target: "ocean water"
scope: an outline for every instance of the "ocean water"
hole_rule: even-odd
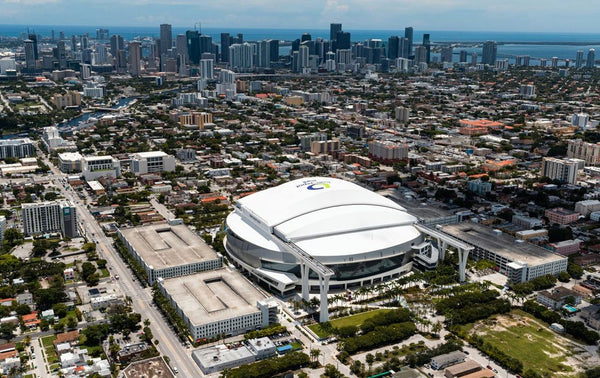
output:
[[[424,33],[429,33],[432,44],[454,42],[466,44],[471,43],[477,44],[489,40],[498,42],[498,58],[512,58],[518,55],[531,55],[533,65],[537,58],[543,58],[550,59],[555,56],[561,59],[575,59],[577,50],[583,50],[585,56],[590,48],[595,48],[600,60],[600,33],[566,33],[562,32],[552,33],[520,32],[456,31],[438,31],[414,30],[414,42],[419,45]],[[109,30],[110,35],[118,34],[129,40],[143,36],[159,37],[159,27],[123,26],[22,25],[0,25],[0,37],[20,37],[29,32],[33,32],[44,37],[50,36],[53,29],[57,39],[61,30],[67,37],[89,33],[90,37],[95,38],[97,29],[102,28]],[[202,28],[201,33],[211,35],[215,43],[220,43],[220,33],[227,32],[233,35],[242,33],[245,41],[257,41],[265,39],[278,39],[284,41],[291,41],[297,39],[304,33],[310,33],[313,39],[319,38],[329,39],[329,30],[323,29],[278,29],[238,28]],[[351,40],[357,42],[371,38],[380,39],[386,44],[389,37],[395,35],[404,36],[404,26],[395,30],[345,30],[351,33]],[[481,47],[477,45],[471,47],[456,47],[455,53],[462,49],[481,55]],[[173,26],[173,35],[184,34],[187,28]],[[289,50],[282,48],[282,54]]]

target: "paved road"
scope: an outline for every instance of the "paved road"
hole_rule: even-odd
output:
[[[53,179],[64,195],[68,199],[76,206],[78,219],[85,231],[88,239],[96,241],[100,257],[107,260],[107,265],[113,275],[119,275],[118,286],[123,295],[132,299],[133,310],[141,314],[143,319],[149,319],[151,323],[150,327],[155,339],[159,341],[157,348],[161,354],[169,357],[172,366],[176,366],[180,372],[179,377],[198,377],[202,376],[200,369],[191,358],[190,354],[181,343],[157,308],[153,306],[152,297],[150,288],[144,289],[137,280],[133,278],[132,273],[115,250],[112,244],[112,238],[106,237],[101,228],[75,192],[71,189],[65,189],[65,185],[60,181],[66,177],[47,159],[43,161],[52,169]]]

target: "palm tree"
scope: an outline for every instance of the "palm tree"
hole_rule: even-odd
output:
[[[320,356],[321,350],[319,349],[312,349],[311,348],[310,353],[311,360],[316,361],[318,361],[318,357]]]

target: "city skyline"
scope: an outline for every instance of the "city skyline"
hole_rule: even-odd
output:
[[[281,4],[273,0],[246,2],[224,1],[212,3],[201,3],[185,0],[171,2],[155,0],[139,0],[127,3],[117,2],[113,0],[101,1],[91,0],[85,4],[67,3],[63,0],[0,0],[3,11],[2,24],[37,25],[59,24],[68,25],[151,26],[166,23],[179,27],[192,27],[200,23],[205,27],[223,27],[285,29],[293,25],[298,28],[326,28],[330,22],[344,23],[346,29],[371,29],[375,30],[402,28],[407,25],[428,30],[503,31],[512,32],[565,32],[590,33],[596,31],[593,21],[600,12],[592,3],[577,0],[566,4],[556,1],[531,1],[525,4],[512,0],[501,3],[474,3],[463,0],[437,0],[419,1],[409,0],[391,1],[377,0],[369,2],[328,0],[324,1],[306,1],[301,9],[290,4]]]

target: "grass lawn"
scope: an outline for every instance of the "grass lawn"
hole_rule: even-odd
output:
[[[44,337],[41,339],[43,347],[53,346],[53,342],[56,338],[56,336],[54,335],[50,335],[45,337]]]
[[[378,310],[369,311],[349,316],[336,319],[330,321],[330,324],[335,328],[339,328],[345,326],[351,326],[349,325],[359,326],[367,319],[379,313],[392,311],[388,309],[376,309]],[[315,324],[308,326],[319,338],[324,338],[330,335],[329,333],[321,328],[320,324]]]
[[[301,343],[297,342],[293,342],[292,344],[291,342],[292,347],[292,351],[300,350],[304,348],[303,347]]]
[[[103,268],[100,271],[100,277],[102,278],[109,277],[110,275],[109,271],[107,270],[109,269]]]
[[[530,369],[542,374],[548,374],[552,376],[556,373],[574,372],[567,362],[567,357],[574,354],[567,339],[560,336],[551,330],[542,322],[522,311],[516,310],[507,315],[501,315],[476,323],[468,328],[485,338],[485,340],[510,356],[520,360],[523,364],[523,371]]]

